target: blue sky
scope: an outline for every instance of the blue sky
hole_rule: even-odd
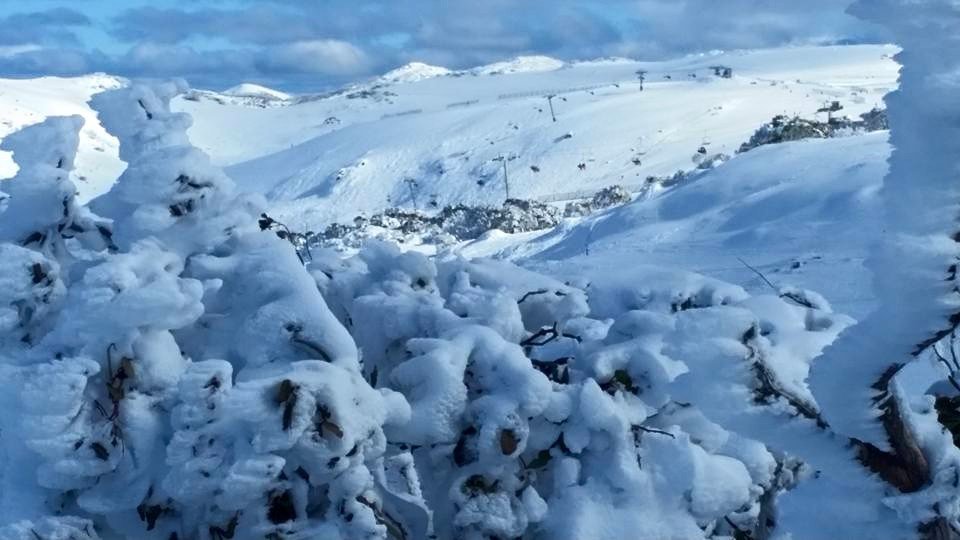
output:
[[[625,56],[654,59],[707,50],[843,41],[882,41],[880,31],[845,14],[845,0],[188,0],[0,0],[0,76],[74,75],[100,70],[130,77],[183,77],[196,86],[220,89],[246,80],[294,91],[319,90],[376,74],[415,60],[459,69],[523,54],[545,54],[564,59],[584,59],[605,56]]]

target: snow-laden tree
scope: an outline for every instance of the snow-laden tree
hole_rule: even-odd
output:
[[[130,538],[324,537],[365,538],[387,530],[377,476],[385,479],[383,424],[403,420],[408,410],[399,394],[371,389],[360,375],[358,349],[324,304],[315,284],[287,243],[257,226],[258,201],[234,194],[232,183],[186,140],[187,116],[169,112],[169,99],[184,88],[176,84],[136,86],[98,95],[94,100],[104,126],[119,138],[129,167],[111,192],[91,205],[115,227],[117,244],[83,245],[63,240],[86,231],[86,218],[107,241],[113,236],[105,221],[75,207],[67,177],[76,147],[77,120],[53,120],[8,139],[22,172],[4,188],[4,240],[3,277],[11,308],[3,311],[4,372],[9,376],[13,417],[5,420],[2,436],[6,462],[5,508],[24,520],[3,534],[41,534],[66,538],[75,529]],[[72,514],[89,521],[47,519],[44,515]],[[24,332],[44,318],[43,334]]]

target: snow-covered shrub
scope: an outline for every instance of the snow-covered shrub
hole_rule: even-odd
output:
[[[498,261],[435,260],[375,243],[348,262],[328,257],[314,274],[326,299],[360,344],[366,378],[373,384],[402,392],[412,408],[411,422],[386,430],[389,441],[411,450],[426,505],[432,510],[435,533],[441,538],[548,538],[593,539],[734,536],[770,529],[779,494],[787,488],[817,478],[795,455],[807,450],[764,430],[737,425],[750,436],[726,430],[723,423],[756,415],[763,429],[780,422],[828,442],[827,434],[817,435],[816,407],[804,383],[810,360],[851,321],[831,313],[826,303],[798,302],[777,296],[751,298],[741,289],[689,275],[649,271],[582,290]],[[732,384],[711,390],[718,375]],[[810,293],[791,291],[797,298],[815,297]],[[840,441],[831,450],[846,455]]]
[[[4,453],[22,472],[5,463],[4,480],[23,480],[4,487],[4,511],[19,509],[18,519],[33,519],[9,527],[10,535],[43,534],[50,538],[97,536],[139,538],[383,537],[393,525],[385,511],[402,492],[387,482],[403,459],[387,456],[383,425],[404,422],[409,410],[399,393],[371,388],[362,377],[355,344],[327,307],[290,244],[259,228],[257,200],[234,194],[232,183],[186,140],[187,117],[169,112],[168,101],[183,86],[176,84],[134,86],[99,95],[93,100],[105,126],[118,136],[128,168],[111,192],[92,204],[117,230],[115,247],[106,221],[75,205],[67,177],[76,147],[77,121],[53,119],[8,140],[22,169],[18,177],[6,184],[2,219],[12,219],[0,246],[5,298],[0,355],[17,413],[2,421]],[[73,238],[95,229],[99,243]],[[35,519],[46,514],[76,515],[79,519]],[[17,143],[28,140],[46,143],[39,148]]]
[[[597,191],[590,199],[583,201],[578,201],[567,203],[564,209],[564,217],[572,217],[588,215],[598,210],[620,205],[627,203],[632,199],[632,195],[623,186],[617,185],[612,185]]]
[[[859,120],[854,120],[847,117],[833,118],[827,122],[802,118],[798,116],[788,117],[784,115],[777,115],[769,122],[760,127],[749,140],[741,145],[736,153],[742,153],[762,145],[775,144],[811,138],[824,138],[889,129],[888,117],[886,109],[875,108],[861,114]]]
[[[356,249],[361,247],[370,239],[385,240],[401,243],[421,243],[443,246],[465,240],[472,240],[493,229],[514,233],[546,229],[559,223],[560,213],[555,207],[533,200],[510,199],[501,207],[478,207],[459,204],[442,208],[433,215],[399,208],[390,208],[369,217],[358,216],[352,225],[332,224],[320,233],[307,236],[307,243],[324,247],[346,247]]]
[[[768,123],[763,125],[753,134],[749,140],[741,145],[737,152],[742,153],[763,145],[780,143],[812,138],[827,138],[830,133],[830,128],[827,123],[801,118],[797,116],[789,118],[783,115],[778,115]]]
[[[81,117],[51,117],[38,124],[27,127],[5,138],[0,148],[12,151],[19,166],[18,174],[0,185],[0,283],[0,328],[10,336],[30,344],[44,331],[43,318],[55,309],[65,294],[64,281],[68,279],[64,267],[81,258],[84,248],[113,249],[110,222],[98,218],[75,201],[76,189],[69,177],[78,145],[78,133],[83,122]]]

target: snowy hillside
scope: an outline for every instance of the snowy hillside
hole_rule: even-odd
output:
[[[841,113],[853,117],[879,104],[883,95],[893,87],[898,67],[889,57],[896,49],[882,46],[806,47],[695,56],[667,62],[645,63],[613,59],[564,65],[541,58],[525,58],[445,76],[398,78],[396,83],[382,80],[327,97],[298,100],[285,107],[257,108],[229,102],[179,100],[173,105],[195,117],[189,136],[243,187],[266,194],[278,215],[297,227],[317,229],[333,220],[344,221],[388,206],[423,207],[432,200],[439,204],[498,204],[504,200],[503,156],[513,197],[551,199],[568,198],[613,184],[640,186],[647,176],[670,174],[695,167],[701,145],[709,154],[731,154],[762,124],[777,114],[799,114],[812,119],[826,102],[837,101],[844,107]],[[716,76],[714,66],[732,67],[731,79]],[[546,95],[551,95],[557,121],[553,123]],[[645,71],[643,92],[637,71]]]
[[[78,114],[86,120],[81,133],[74,178],[81,200],[85,201],[105,192],[124,168],[123,163],[119,161],[117,140],[101,127],[94,111],[86,104],[93,94],[125,84],[120,78],[100,74],[76,78],[47,77],[25,80],[0,79],[0,139],[24,126],[37,123],[49,116]],[[12,177],[18,170],[8,152],[0,152],[0,179]]]
[[[770,288],[738,258],[762,272],[775,284],[808,287],[823,294],[842,312],[862,317],[873,307],[870,276],[862,265],[881,228],[879,192],[889,153],[886,131],[844,138],[804,141],[766,146],[750,151],[709,172],[658,197],[643,199],[550,231],[517,235],[494,234],[461,248],[466,256],[492,256],[523,261],[525,266],[548,270],[551,274],[588,276],[592,280],[616,272],[625,259],[658,266],[678,267],[747,286],[758,294]]]
[[[416,82],[435,77],[448,75],[452,73],[450,70],[439,66],[435,66],[419,62],[412,62],[388,72],[377,79],[378,82],[389,84],[394,83]]]
[[[222,92],[224,95],[240,97],[256,97],[268,99],[287,100],[291,98],[289,94],[259,85],[250,83],[241,83]]]
[[[696,166],[693,160],[702,145],[709,152],[731,154],[760,124],[781,113],[812,117],[828,101],[838,100],[852,118],[878,104],[883,94],[893,86],[897,67],[888,57],[895,49],[881,46],[791,48],[694,56],[666,62],[640,62],[612,59],[567,64],[543,57],[524,57],[457,72],[414,62],[375,79],[325,96],[294,96],[248,83],[220,93],[195,89],[173,103],[175,108],[192,114],[191,139],[246,188],[268,195],[277,214],[303,228],[318,228],[332,220],[348,221],[358,214],[390,206],[423,207],[428,203],[499,204],[505,195],[501,156],[505,158],[512,197],[566,199],[613,184],[639,186],[647,176],[665,175]],[[104,133],[86,102],[93,93],[124,83],[104,74],[68,79],[0,80],[0,105],[6,113],[0,125],[0,135],[53,114],[81,114],[87,121],[81,138],[76,175],[82,202],[104,192],[122,168],[113,138]],[[12,176],[16,169],[8,155],[0,154],[0,178]],[[732,79],[717,78],[713,66],[732,67]],[[557,122],[552,122],[546,95],[552,95]],[[639,71],[645,72],[644,92],[640,91]]]

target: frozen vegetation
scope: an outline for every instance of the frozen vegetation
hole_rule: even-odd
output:
[[[91,103],[69,115],[44,114],[0,140],[15,165],[0,186],[0,476],[0,540],[295,540],[920,539],[956,539],[960,530],[960,396],[957,189],[960,9],[955,0],[861,0],[853,13],[889,28],[899,45],[900,84],[882,113],[857,101],[862,120],[781,116],[757,130],[772,108],[765,103],[724,125],[701,117],[672,125],[684,142],[617,142],[607,161],[554,153],[554,146],[611,136],[580,129],[528,134],[525,157],[486,153],[497,118],[471,131],[461,113],[436,114],[458,145],[482,139],[482,151],[437,159],[436,141],[383,143],[424,120],[389,116],[375,152],[356,156],[351,136],[375,133],[360,117],[418,92],[512,77],[539,82],[570,77],[585,66],[531,56],[461,72],[415,63],[340,94],[308,100],[245,84],[224,94],[190,90],[180,81],[147,84],[116,81],[70,89]],[[236,155],[208,156],[192,140],[221,145],[177,108],[244,110],[236,122],[272,118],[277,152],[220,168]],[[749,70],[769,69],[767,53],[743,53],[732,78],[695,84],[723,96],[735,111],[738,91],[772,98],[787,84],[757,85]],[[314,133],[282,133],[285,111],[333,100],[364,103]],[[553,187],[514,184],[516,197],[475,188],[522,164],[525,175],[556,173]],[[126,169],[88,162],[90,141],[112,141]],[[115,175],[81,191],[79,166]],[[584,64],[598,72],[637,68],[626,60]],[[715,141],[689,136],[694,122],[710,124]],[[637,186],[612,182],[634,168],[645,172]],[[332,165],[323,160],[341,142],[348,157]],[[853,48],[841,57],[864,59],[881,48]],[[687,59],[669,67],[694,70],[709,59]],[[253,177],[271,171],[256,193],[247,192]],[[321,200],[318,214],[296,213]],[[363,188],[377,200],[357,202]]]
[[[851,321],[805,290],[753,297],[738,287],[691,274],[640,268],[628,279],[569,284],[502,262],[447,257],[435,259],[374,242],[349,260],[321,250],[305,268],[290,245],[256,222],[263,201],[237,194],[229,180],[185,141],[188,117],[167,111],[167,103],[181,87],[170,85],[135,86],[98,95],[93,102],[130,165],[111,191],[91,204],[98,216],[75,204],[68,178],[80,120],[54,117],[6,140],[22,170],[10,187],[30,179],[40,192],[29,197],[12,188],[3,216],[25,205],[54,210],[7,232],[3,275],[8,282],[3,348],[9,407],[19,413],[4,417],[4,482],[3,510],[13,519],[3,534],[155,538],[445,538],[726,536],[769,528],[777,494],[814,474],[799,456],[783,454],[758,430],[745,435],[706,417],[704,409],[783,421],[814,404],[803,383],[811,358]],[[704,376],[720,394],[699,391]],[[726,384],[715,384],[719,365]],[[800,514],[813,511],[801,498]]]

